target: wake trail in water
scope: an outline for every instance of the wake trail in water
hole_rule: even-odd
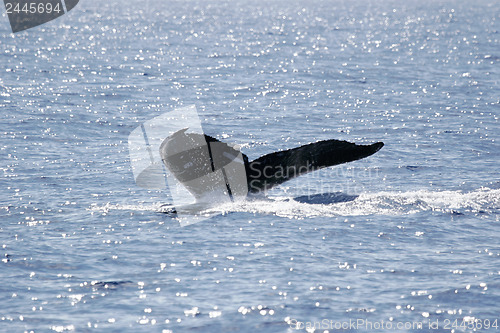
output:
[[[299,218],[348,216],[383,215],[402,215],[413,214],[425,211],[432,211],[458,215],[465,214],[486,214],[495,215],[500,213],[500,189],[481,188],[472,192],[452,191],[431,191],[425,190],[401,192],[389,192],[385,191],[372,193],[363,193],[349,201],[341,202],[321,203],[299,202],[290,197],[270,197],[266,200],[245,201],[225,204],[204,210],[201,214],[222,214],[242,212],[277,216],[291,218]],[[148,205],[124,205],[108,203],[102,206],[94,205],[89,208],[93,211],[108,212],[112,210],[149,211],[161,212],[174,206],[165,206],[160,203]]]
[[[222,209],[223,212],[249,212],[263,214],[272,214],[283,217],[296,218],[323,216],[323,217],[377,215],[399,215],[412,214],[424,211],[434,211],[455,214],[479,213],[484,214],[498,214],[500,207],[500,189],[480,189],[475,191],[463,193],[459,191],[429,191],[425,190],[404,192],[388,192],[366,193],[360,194],[356,199],[346,202],[339,202],[327,204],[315,204],[298,202],[291,198],[278,197],[271,201],[255,201],[226,205],[213,210]]]

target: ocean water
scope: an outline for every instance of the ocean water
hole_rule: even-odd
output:
[[[0,331],[5,332],[109,332],[254,332],[395,331],[418,332],[497,330],[500,325],[500,181],[499,177],[500,53],[500,7],[497,1],[248,1],[86,1],[59,19],[22,33],[12,34],[4,12],[0,21],[0,258]],[[266,199],[211,207],[212,218],[182,228],[176,219],[160,212],[163,204],[173,203],[169,190],[144,190],[135,184],[128,154],[127,136],[144,121],[186,105],[196,105],[205,133],[240,146],[249,158],[319,140],[338,139],[360,143],[385,142],[385,148],[369,158],[299,177],[269,192]]]

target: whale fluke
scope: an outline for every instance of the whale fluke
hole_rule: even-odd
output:
[[[187,133],[187,128],[178,131],[166,138],[160,146],[160,155],[164,164],[177,180],[198,200],[211,200],[219,194],[229,196],[231,200],[236,197],[245,197],[250,193],[257,193],[271,188],[298,176],[327,167],[361,159],[370,156],[382,148],[384,144],[380,142],[369,145],[359,145],[345,141],[333,140],[320,141],[292,149],[270,153],[249,162],[248,157],[235,147],[231,146],[205,134]]]
[[[249,186],[249,192],[254,193],[269,189],[284,182],[301,175],[324,168],[365,158],[379,151],[384,145],[381,141],[370,145],[359,145],[345,141],[333,140],[334,139],[307,144],[303,146],[287,150],[271,153],[263,156],[249,163],[247,171],[247,175]]]

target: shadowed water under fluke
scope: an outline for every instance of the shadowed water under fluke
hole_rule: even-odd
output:
[[[301,203],[316,204],[328,204],[353,201],[360,196],[358,195],[351,195],[340,192],[335,192],[333,193],[321,193],[317,194],[307,195],[300,196],[293,198],[293,200]]]

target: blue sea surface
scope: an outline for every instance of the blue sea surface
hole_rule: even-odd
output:
[[[500,326],[500,5],[499,1],[360,1],[242,1],[87,0],[59,19],[21,33],[12,34],[5,11],[0,18],[0,332],[281,332],[386,331],[409,332],[472,331],[481,327],[495,332]],[[384,148],[371,157],[299,177],[267,193],[267,198],[211,208],[212,218],[183,228],[175,218],[160,212],[162,205],[173,203],[169,190],[147,190],[136,186],[129,158],[128,135],[142,123],[164,113],[195,104],[205,133],[240,147],[251,160],[268,153],[321,140],[336,139],[365,144],[384,141]]]

